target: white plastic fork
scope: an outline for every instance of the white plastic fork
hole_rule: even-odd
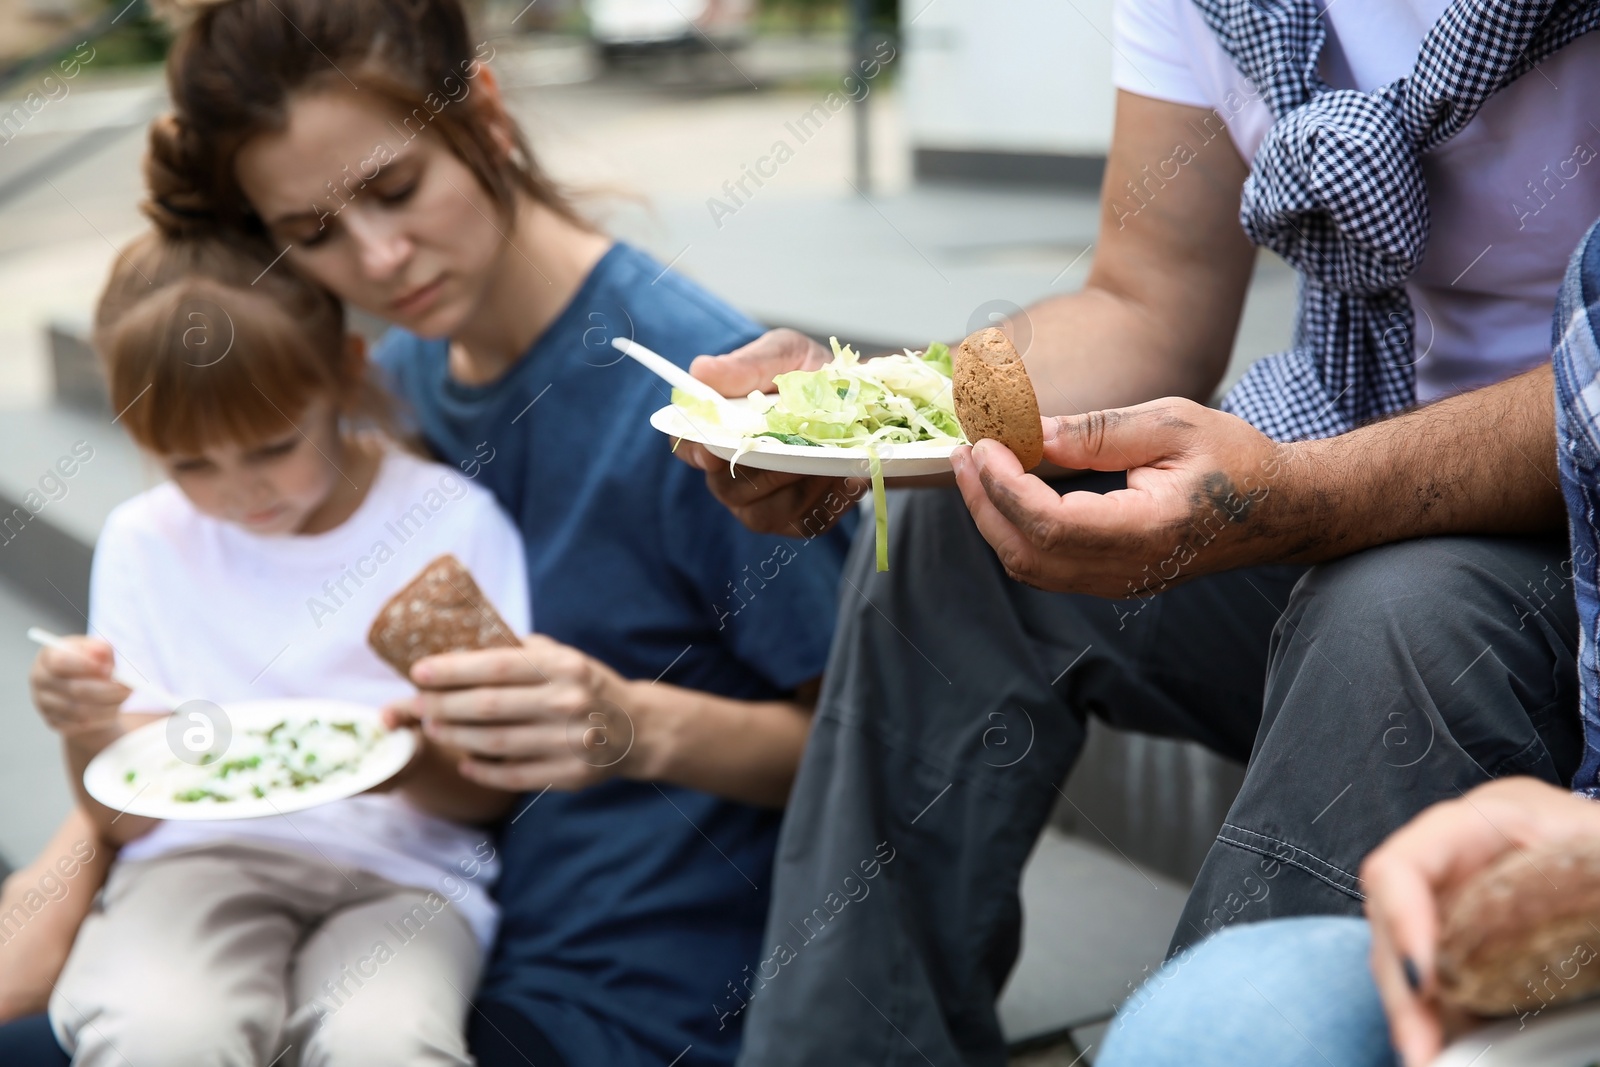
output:
[[[729,425],[737,425],[740,409],[709,385],[695,378],[686,371],[659,354],[628,338],[618,337],[611,342],[615,348],[632,358],[676,388],[714,404]]]
[[[149,682],[134,678],[120,669],[114,668],[110,679],[131,689],[141,689],[156,696],[170,708],[176,708],[180,701],[171,694]],[[27,637],[36,643],[54,649],[64,649],[70,647],[64,638],[40,627],[34,626],[27,630]]]

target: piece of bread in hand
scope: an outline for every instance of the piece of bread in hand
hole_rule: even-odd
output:
[[[952,391],[955,410],[962,429],[972,443],[988,438],[1004,444],[1016,455],[1024,470],[1034,469],[1043,459],[1043,435],[1035,392],[1020,356],[1002,330],[992,327],[975,332],[961,343],[954,357]]]
[[[518,638],[486,598],[468,570],[456,557],[447,553],[433,560],[409,583],[384,604],[368,632],[368,643],[379,656],[409,680],[412,666],[423,657],[445,652],[519,646]]]
[[[1581,998],[1600,991],[1600,839],[1568,841],[1512,851],[1468,880],[1441,907],[1441,925],[1436,964],[1439,1000],[1449,1007],[1484,1017],[1512,1015]]]

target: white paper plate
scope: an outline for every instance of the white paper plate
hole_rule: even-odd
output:
[[[739,466],[803,475],[834,477],[869,477],[869,457],[865,448],[790,445],[766,437],[739,458]],[[952,470],[950,458],[955,446],[925,442],[921,443],[879,446],[879,454],[884,478],[912,477],[944,473]],[[725,460],[731,459],[740,446],[740,441],[731,435],[717,432],[719,428],[697,424],[679,408],[669,404],[651,415],[651,425],[664,434],[705,445],[713,454]],[[740,397],[730,402],[743,406],[749,402]]]
[[[250,797],[226,802],[185,802],[174,799],[171,778],[194,771],[174,755],[168,739],[169,719],[164,717],[123,736],[96,756],[85,770],[84,785],[89,794],[101,803],[128,814],[167,820],[202,821],[260,817],[295,812],[361,793],[389,779],[406,766],[416,750],[416,736],[410,729],[383,730],[383,736],[354,769],[303,788],[269,792],[265,798]],[[230,704],[223,709],[235,738],[248,728],[269,728],[278,721],[317,718],[345,721],[366,720],[382,730],[380,709],[342,701],[288,699]],[[126,780],[129,770],[137,772],[133,782]],[[226,749],[218,757],[227,759]]]

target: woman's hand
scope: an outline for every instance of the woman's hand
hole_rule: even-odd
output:
[[[78,635],[65,638],[66,647],[41,649],[30,670],[29,679],[34,703],[49,726],[69,740],[113,731],[117,727],[119,708],[132,692],[129,688],[111,679],[115,655],[107,642],[85,636]]]
[[[844,479],[802,476],[742,467],[735,477],[726,462],[696,443],[682,441],[674,453],[678,458],[705,472],[710,493],[755,532],[800,537],[814,536],[832,526],[847,509],[820,507],[829,493],[844,492]],[[790,328],[779,328],[726,355],[697,357],[689,371],[727,397],[742,397],[753,391],[772,391],[774,376],[788,371],[818,369],[831,358],[828,350],[810,337]]]
[[[1510,851],[1567,839],[1600,837],[1600,805],[1531,778],[1509,778],[1485,784],[1455,800],[1434,805],[1389,837],[1362,865],[1361,876],[1373,938],[1371,965],[1389,1020],[1392,1039],[1408,1067],[1424,1067],[1440,1052],[1445,1039],[1445,1021],[1432,997],[1437,984],[1434,967],[1440,923],[1439,902],[1472,876]]]
[[[626,680],[600,661],[549,638],[535,634],[516,648],[454,653],[427,658],[414,666],[412,677],[421,690],[415,698],[389,708],[390,724],[421,721],[427,737],[467,757],[459,761],[459,773],[473,784],[521,793],[553,787],[573,791],[616,776],[678,785],[758,806],[781,807],[785,802],[806,741],[817,682],[802,686],[793,699],[741,700],[668,684]],[[455,804],[467,798],[438,798]]]
[[[421,690],[414,699],[390,707],[391,722],[420,721],[429,739],[467,754],[460,766],[461,775],[483,786],[517,792],[546,788],[576,790],[617,775],[640,776],[645,758],[641,746],[635,745],[638,708],[629,708],[629,683],[600,661],[544,636],[533,635],[516,648],[450,653],[426,658],[414,666],[411,679]]]

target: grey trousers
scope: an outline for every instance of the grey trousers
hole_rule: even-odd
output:
[[[1244,786],[1204,864],[1174,938],[1174,949],[1229,923],[1292,915],[1359,913],[1358,869],[1362,856],[1419,810],[1495,776],[1524,773],[1562,782],[1575,771],[1581,747],[1575,674],[1576,620],[1570,590],[1551,592],[1565,541],[1445,538],[1394,545],[1314,568],[1265,567],[1202,578],[1144,601],[1120,602],[1041,592],[1008,580],[953,489],[891,494],[891,571],[875,573],[870,523],[864,524],[841,587],[841,615],[817,715],[780,838],[766,956],[751,987],[741,1064],[1004,1065],[1006,1052],[993,1005],[1020,949],[1019,872],[1052,810],[1093,715],[1119,728],[1194,739],[1250,767]]]

